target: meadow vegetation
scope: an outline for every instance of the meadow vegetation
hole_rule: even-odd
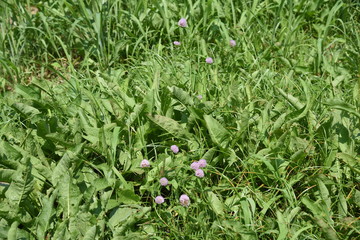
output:
[[[0,0],[0,239],[273,239],[323,239],[338,240],[357,239],[360,231],[360,2],[350,0],[109,0]]]

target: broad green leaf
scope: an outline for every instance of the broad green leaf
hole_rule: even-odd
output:
[[[12,181],[13,177],[16,174],[16,170],[10,169],[2,169],[1,167],[0,172],[0,182],[10,183]]]
[[[59,202],[63,209],[63,219],[68,219],[73,216],[74,216],[78,213],[79,209],[79,205],[82,198],[82,195],[77,185],[73,183],[73,178],[71,177],[69,172],[67,172],[62,174],[62,176],[59,180],[57,185],[56,186],[57,191],[58,189]]]
[[[60,160],[57,165],[53,171],[52,179],[52,183],[55,187],[57,185],[60,180],[61,182],[62,176],[63,175],[69,174],[68,173],[68,172],[73,163],[73,161],[77,159],[79,154],[82,152],[84,145],[85,144],[81,144],[77,146],[76,146],[74,150],[72,151],[68,150]]]
[[[20,164],[15,160],[18,160],[22,158],[22,154],[18,151],[12,146],[7,142],[3,140],[0,140],[0,153],[6,155],[9,160],[9,161],[14,162],[11,164],[15,167]]]
[[[96,226],[93,226],[89,228],[85,234],[83,240],[94,240],[96,239],[96,235],[97,231],[96,230]]]
[[[346,199],[343,193],[340,190],[339,194],[338,209],[338,211],[340,216],[342,217],[346,217],[348,214],[348,208]]]
[[[41,92],[37,90],[39,89],[36,89],[30,86],[21,85],[17,85],[15,91],[21,95],[28,99],[40,99],[41,94],[39,93]]]
[[[68,142],[65,140],[65,136],[63,134],[55,133],[48,133],[50,134],[46,134],[45,138],[50,141],[52,141],[55,145],[59,145],[58,144],[67,148],[75,147],[73,146],[76,144]]]
[[[19,224],[19,223],[20,222],[16,221],[12,223],[10,229],[9,228],[7,239],[10,240],[17,240],[17,232]]]
[[[149,207],[144,207],[140,209],[137,209],[135,213],[126,218],[126,222],[125,222],[118,227],[114,232],[114,238],[116,238],[125,234],[125,232],[131,228],[133,226],[140,220],[144,218],[144,216],[152,209]]]
[[[360,118],[360,114],[353,105],[350,104],[338,99],[330,99],[323,103],[326,105],[327,105],[332,108],[342,110],[352,114],[359,118]]]
[[[342,160],[343,160],[345,164],[351,168],[351,169],[359,174],[360,174],[360,170],[359,168],[360,162],[360,158],[352,156],[348,154],[344,153],[337,153],[336,156]]]
[[[131,113],[126,121],[126,126],[130,127],[131,126],[132,126],[135,121],[136,120],[138,119],[140,115],[143,111],[145,109],[145,105],[144,103],[142,104],[136,104],[134,108],[132,113]]]
[[[192,135],[186,130],[176,121],[170,118],[164,116],[158,115],[156,115],[153,117],[149,115],[148,116],[149,119],[160,127],[162,128],[170,134],[171,134],[175,137],[180,138],[184,138],[188,140],[192,139]]]
[[[291,239],[291,240],[295,240],[299,239],[299,235],[303,232],[309,229],[314,228],[314,226],[312,225],[308,226],[306,226],[302,228],[295,232]]]
[[[121,223],[125,221],[131,216],[137,212],[137,210],[133,208],[117,208],[116,210],[111,213],[108,223],[113,229]]]
[[[140,201],[140,197],[133,192],[133,191],[129,189],[124,189],[126,190],[117,190],[117,193],[119,197],[119,201],[125,204],[135,204],[139,202]]]
[[[13,177],[12,181],[8,189],[5,193],[5,195],[9,200],[10,201],[14,203],[14,205],[19,206],[22,201],[27,198],[33,189],[34,185],[34,179],[31,173],[31,166],[29,162],[25,169],[21,169],[17,170]]]
[[[55,231],[53,236],[52,239],[57,240],[65,240],[69,239],[68,234],[66,221],[63,221],[59,220],[55,226]]]
[[[298,110],[299,110],[303,108],[304,108],[304,104],[297,98],[288,93],[287,93],[283,90],[279,88],[276,88],[279,93],[286,99]]]
[[[279,229],[279,234],[277,240],[281,240],[286,239],[288,232],[287,224],[283,215],[281,212],[277,210],[276,212],[277,218],[277,222]]]
[[[214,143],[223,148],[226,148],[228,145],[230,141],[230,133],[215,119],[209,115],[204,115],[205,122],[211,138]]]
[[[54,190],[51,195],[50,197],[44,197],[41,199],[42,203],[42,208],[40,213],[36,220],[37,224],[36,233],[38,239],[45,239],[46,232],[47,232],[51,223],[51,218],[53,215],[55,211],[54,205],[54,201],[57,197],[57,190]]]
[[[251,220],[253,219],[252,214],[250,207],[250,205],[247,199],[243,198],[240,201],[242,216],[243,214],[243,218],[246,225],[250,225],[253,221]]]
[[[331,200],[329,196],[329,192],[327,188],[323,182],[319,177],[317,180],[319,191],[320,189],[320,194],[322,199],[325,203],[328,211],[332,210],[331,209]]]
[[[218,198],[216,194],[211,191],[207,193],[208,197],[208,202],[209,200],[210,205],[214,212],[218,215],[224,215],[224,211],[223,202]]]
[[[313,215],[315,223],[319,226],[326,235],[328,239],[333,240],[338,240],[338,238],[335,231],[333,230],[329,224],[330,223],[325,222],[325,220],[323,216],[323,210],[308,198],[303,196],[301,200],[305,206],[310,210]]]
[[[93,185],[95,187],[96,191],[99,191],[111,186],[112,185],[107,179],[103,178],[98,178],[94,180]]]
[[[33,122],[39,119],[39,116],[38,116],[41,112],[37,109],[31,106],[21,103],[15,103],[11,106],[20,113],[21,113],[23,117],[27,119],[32,121]]]
[[[133,109],[136,103],[134,99],[130,97],[125,93],[121,91],[119,93],[122,99],[123,99],[127,106],[131,108],[132,109]]]
[[[177,100],[186,106],[190,106],[194,104],[192,97],[185,91],[182,89],[175,86],[171,87],[169,87],[169,89]]]
[[[307,197],[302,197],[301,200],[304,205],[310,210],[314,217],[315,216],[321,216],[322,212],[322,210],[312,201]]]

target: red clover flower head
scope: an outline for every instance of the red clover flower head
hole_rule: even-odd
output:
[[[200,177],[198,178],[203,178],[204,176],[204,171],[201,169],[197,169],[195,172],[195,176]]]
[[[187,27],[187,20],[185,18],[181,18],[178,23],[179,26],[182,27]]]
[[[179,151],[179,149],[177,145],[173,145],[169,148],[174,152],[172,153],[177,154]]]
[[[182,194],[184,195],[181,195],[179,201],[180,199],[180,204],[183,206],[189,206],[190,204],[190,199],[186,194]]]
[[[164,199],[162,196],[157,196],[155,199],[155,203],[160,204],[164,203],[165,200]]]
[[[159,180],[159,181],[162,186],[167,186],[168,184],[168,179],[164,177]]]
[[[140,166],[141,168],[150,167],[150,162],[147,160],[145,159],[141,161]]]
[[[196,162],[191,163],[190,168],[194,170],[198,170],[200,167],[199,162],[195,161]]]
[[[236,41],[234,40],[230,40],[229,43],[231,47],[235,47],[236,45]]]
[[[212,64],[213,63],[213,59],[211,57],[207,57],[205,61],[207,62],[205,63]]]
[[[174,41],[173,44],[177,46],[181,45],[181,42],[177,41]]]
[[[205,168],[207,165],[207,161],[205,159],[201,159],[197,162],[199,163],[199,167],[201,168]]]

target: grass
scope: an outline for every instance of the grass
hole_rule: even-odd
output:
[[[0,117],[0,239],[299,239],[356,239],[360,232],[360,169],[359,165],[360,143],[360,72],[360,5],[354,1],[337,0],[237,1],[232,0],[194,1],[131,1],[111,0],[105,1],[61,0],[55,1],[0,1]],[[189,164],[202,158],[208,160],[204,178],[197,178]],[[181,194],[188,194],[191,203],[188,208],[178,202]],[[139,168],[143,158],[150,160],[151,168]],[[165,199],[164,204],[156,204],[153,199],[161,194]],[[178,27],[179,18],[186,18],[188,27]],[[170,149],[170,145],[177,145],[181,151],[175,155]],[[158,181],[165,176],[170,184],[164,187]],[[237,40],[235,48],[228,45],[231,39]],[[212,65],[205,62],[207,57],[213,57]],[[181,45],[175,46],[172,41],[180,41]]]

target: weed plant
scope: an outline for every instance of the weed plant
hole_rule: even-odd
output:
[[[0,239],[278,239],[357,239],[360,233],[360,33],[360,3],[349,0],[173,0],[143,0],[133,1],[111,0],[0,0]]]

